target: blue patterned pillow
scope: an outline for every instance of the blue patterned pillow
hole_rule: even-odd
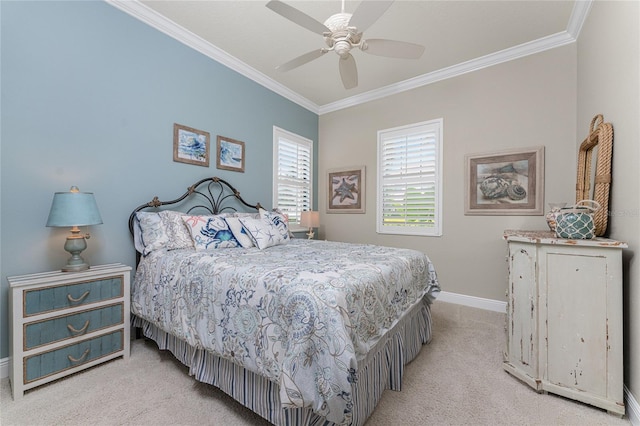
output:
[[[263,209],[259,209],[260,217],[269,221],[276,227],[282,236],[283,240],[288,240],[291,236],[289,231],[288,220],[288,216],[277,209],[275,209],[270,212]]]
[[[203,250],[221,248],[230,248],[239,247],[240,244],[233,234],[223,216],[213,215],[215,216],[182,216],[182,220],[190,232],[192,240],[196,250]]]
[[[239,243],[243,248],[247,248],[254,247],[253,241],[246,230],[241,222],[240,223],[239,217],[226,217],[225,220],[234,236]],[[248,215],[244,217],[249,217]]]
[[[268,219],[258,219],[246,217],[239,218],[240,222],[241,222],[256,246],[261,250],[273,246],[281,244],[285,244],[289,242],[288,234],[283,234],[273,222]]]

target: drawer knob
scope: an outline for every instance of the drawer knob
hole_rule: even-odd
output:
[[[83,362],[87,356],[89,354],[90,350],[88,347],[84,352],[80,358],[76,359],[74,358],[70,355],[68,355],[68,359],[73,363],[76,363]]]
[[[86,320],[86,321],[83,327],[80,329],[79,330],[74,328],[71,324],[67,324],[67,327],[71,333],[75,334],[79,334],[84,333],[87,329],[89,325],[89,320]]]
[[[68,300],[73,303],[77,303],[80,302],[87,297],[90,292],[88,289],[86,292],[82,294],[79,298],[75,299],[70,295],[72,294],[68,294]]]

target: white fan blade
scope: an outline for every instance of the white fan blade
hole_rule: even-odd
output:
[[[424,46],[412,43],[383,39],[367,39],[361,48],[364,52],[375,55],[388,57],[410,59],[417,59],[422,55],[425,49]]]
[[[270,9],[293,22],[301,26],[321,35],[331,31],[327,27],[313,18],[297,9],[278,0],[271,0],[265,5]]]
[[[328,51],[324,49],[319,49],[309,52],[298,57],[275,68],[283,72],[288,71],[295,68],[307,63],[313,60],[318,58]]]
[[[339,58],[339,68],[341,77],[343,84],[346,89],[350,89],[356,87],[358,84],[358,79],[356,63],[354,58],[351,54],[347,54],[347,56]]]
[[[359,33],[363,32],[382,16],[386,10],[390,7],[394,0],[381,1],[375,0],[363,0],[355,10],[348,25],[356,27]]]

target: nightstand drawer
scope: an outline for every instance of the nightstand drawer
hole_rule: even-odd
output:
[[[27,351],[47,344],[77,337],[102,329],[123,323],[124,319],[124,303],[115,304],[83,311],[73,314],[56,317],[40,321],[24,324],[24,346],[23,350]]]
[[[122,276],[115,276],[102,279],[70,284],[55,286],[24,291],[24,295],[23,308],[25,317],[52,311],[70,308],[96,302],[123,297],[124,292]]]
[[[81,365],[124,349],[124,330],[119,330],[112,333],[100,336],[53,350],[24,358],[24,382],[25,384]]]

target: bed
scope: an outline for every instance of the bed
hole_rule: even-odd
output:
[[[385,389],[401,390],[403,369],[431,339],[430,307],[440,289],[433,264],[425,254],[414,250],[294,238],[288,229],[287,216],[276,210],[268,211],[259,204],[248,204],[232,185],[219,177],[201,179],[179,197],[170,201],[153,200],[137,207],[130,215],[129,226],[137,252],[137,268],[132,287],[131,307],[132,325],[187,366],[196,380],[212,384],[272,423],[278,425],[362,425],[371,414]]]

